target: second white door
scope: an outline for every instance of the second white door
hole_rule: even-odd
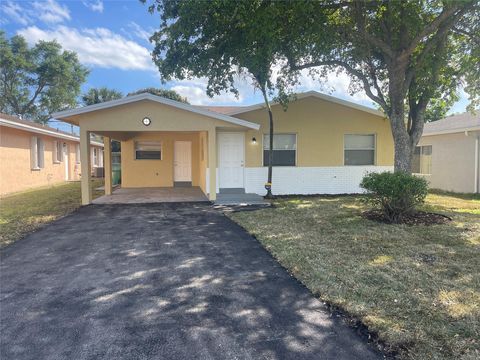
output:
[[[237,133],[218,133],[218,154],[219,158],[218,162],[219,182],[219,188],[244,188],[244,132],[239,132]]]
[[[192,182],[191,171],[191,141],[174,141],[174,182]]]

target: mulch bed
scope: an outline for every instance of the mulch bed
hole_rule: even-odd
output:
[[[395,223],[397,224],[416,225],[433,225],[444,224],[452,220],[451,218],[445,215],[441,214],[428,212],[418,211],[418,212],[403,217],[401,221]],[[387,219],[381,211],[377,210],[364,211],[363,216],[367,219],[378,222],[392,224],[392,222]]]

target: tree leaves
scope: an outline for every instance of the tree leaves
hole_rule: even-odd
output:
[[[0,32],[0,111],[10,114],[27,117],[39,122],[46,122],[51,113],[70,107],[76,106],[81,84],[85,81],[88,71],[79,61],[76,53],[69,51],[63,51],[60,45],[54,41],[40,41],[30,49],[22,36],[16,35],[7,40],[4,32]]]

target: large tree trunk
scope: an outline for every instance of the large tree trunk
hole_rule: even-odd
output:
[[[390,117],[392,135],[394,140],[394,171],[397,172],[401,171],[411,173],[412,167],[411,169],[414,145],[412,148],[412,143],[406,127],[403,108],[397,108],[398,110],[393,109],[389,117]]]
[[[267,191],[266,198],[272,198],[273,196],[271,189],[272,182],[273,162],[273,136],[274,132],[273,115],[270,106],[268,106],[269,122],[269,155],[268,174],[268,178],[267,182],[271,185],[267,187]]]
[[[273,161],[273,138],[274,130],[273,115],[270,104],[268,98],[267,92],[265,87],[261,87],[261,89],[265,104],[268,112],[269,118],[269,153],[268,172],[268,176],[266,188],[267,192],[265,196],[268,200],[269,199],[273,198],[272,190],[271,189],[272,185]]]
[[[403,136],[401,140],[397,139],[395,142],[394,151],[394,172],[399,172],[400,171],[410,173],[412,172],[412,162],[414,146],[412,147],[408,138],[407,137],[407,141],[404,141]]]

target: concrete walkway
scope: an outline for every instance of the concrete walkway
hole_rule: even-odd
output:
[[[199,187],[158,187],[156,188],[119,188],[113,191],[112,195],[105,195],[93,200],[93,204],[134,204],[151,203],[174,202],[196,202],[209,201]]]
[[[199,203],[181,204],[163,204],[144,205],[90,205],[50,225],[1,251],[0,290],[1,359],[297,359],[381,359],[379,355],[368,346],[365,340],[328,313],[322,304],[294,279],[247,233],[211,206]]]

